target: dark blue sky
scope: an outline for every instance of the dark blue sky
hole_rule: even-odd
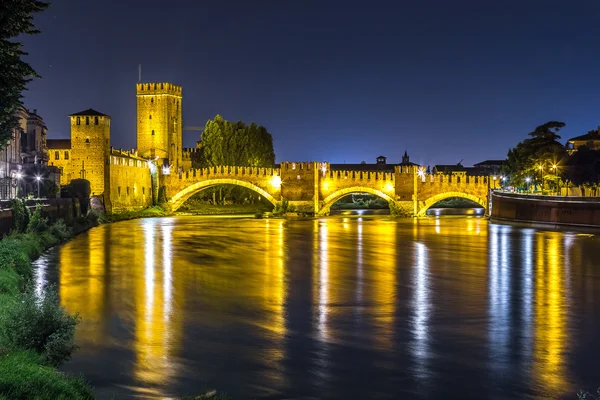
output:
[[[538,125],[550,120],[564,121],[563,140],[600,126],[600,1],[505,0],[496,2],[480,1],[294,1],[116,0],[88,1],[54,0],[52,7],[36,18],[42,34],[25,39],[30,61],[43,78],[31,83],[24,105],[39,112],[47,123],[51,138],[69,137],[68,114],[92,107],[113,117],[111,140],[115,147],[135,148],[135,86],[140,62],[144,81],[169,81],[184,86],[183,112],[185,126],[201,126],[218,112],[230,120],[256,121],[273,133],[277,161],[326,160],[332,162],[374,162],[376,155],[386,155],[389,162],[398,162],[406,148],[414,161],[424,164],[456,163],[463,158],[465,166],[486,159],[504,158],[508,149]],[[184,132],[184,145],[193,146],[198,132]]]

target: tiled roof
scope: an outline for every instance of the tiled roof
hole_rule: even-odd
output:
[[[111,117],[107,115],[97,111],[90,108],[90,109],[85,110],[80,112],[69,115],[70,116],[100,116]]]
[[[596,131],[591,131],[587,133],[587,134],[572,138],[568,140],[568,142],[577,141],[585,141],[596,140],[600,140],[600,134]]]
[[[47,148],[50,149],[70,149],[71,147],[71,140],[69,139],[48,139],[47,142]]]

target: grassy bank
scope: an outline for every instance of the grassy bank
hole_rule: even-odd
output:
[[[61,307],[54,287],[47,288],[43,296],[37,296],[32,281],[34,274],[32,263],[43,251],[70,238],[74,235],[98,224],[97,216],[91,214],[86,217],[75,219],[69,227],[62,220],[51,225],[42,215],[39,207],[31,214],[17,200],[13,206],[13,210],[17,227],[14,231],[0,240],[0,399],[94,399],[92,389],[82,378],[68,376],[58,371],[57,367],[69,359],[75,348],[74,335],[79,316],[71,316]]]
[[[177,211],[184,213],[188,213],[198,215],[223,215],[246,214],[254,214],[272,211],[272,207],[269,207],[263,204],[242,204],[220,205],[205,204],[197,202],[189,204],[185,204]]]
[[[140,218],[163,217],[169,215],[164,209],[160,207],[155,206],[146,209],[133,211],[126,211],[109,215],[103,215],[98,218],[101,223],[106,223],[115,222],[134,219]]]

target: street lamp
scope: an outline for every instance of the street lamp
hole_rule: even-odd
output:
[[[36,176],[35,178],[37,182],[37,197],[39,200],[40,196],[40,182],[42,178],[40,177],[42,176]]]
[[[531,178],[530,177],[526,177],[525,179],[526,185],[526,189],[528,192],[529,188],[529,183],[531,182]]]

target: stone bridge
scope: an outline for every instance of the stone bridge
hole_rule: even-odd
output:
[[[422,168],[413,166],[394,166],[394,172],[379,172],[348,170],[331,170],[329,163],[309,162],[282,162],[278,168],[237,167],[223,166],[199,169],[193,169],[175,174],[159,175],[159,186],[164,188],[169,208],[174,212],[192,195],[211,186],[226,184],[238,185],[253,190],[275,205],[285,199],[299,211],[327,215],[332,205],[341,198],[351,193],[366,193],[375,195],[387,200],[393,213],[400,215],[424,216],[428,208],[440,200],[453,197],[467,198],[478,203],[487,210],[489,189],[497,187],[498,182],[487,176],[426,175]]]

